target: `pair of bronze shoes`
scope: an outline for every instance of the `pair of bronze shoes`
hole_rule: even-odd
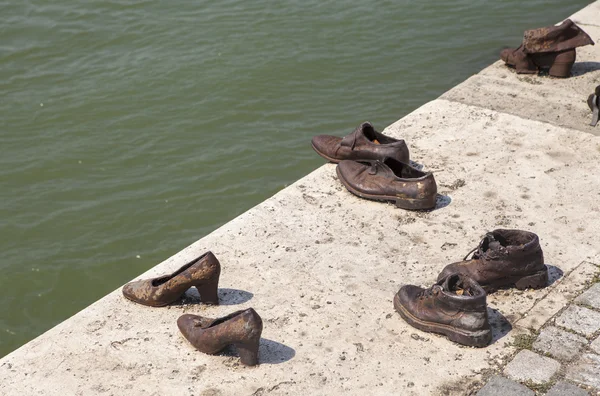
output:
[[[498,229],[487,234],[476,248],[471,251],[462,261],[447,265],[439,275],[437,283],[427,289],[412,285],[406,285],[400,288],[394,299],[394,307],[404,320],[414,327],[424,331],[443,334],[453,341],[467,346],[482,347],[488,346],[492,339],[492,330],[488,319],[486,299],[488,293],[500,288],[513,287],[522,290],[529,288],[537,289],[545,287],[548,282],[548,274],[538,236],[530,231]]]
[[[576,58],[576,48],[594,43],[590,36],[568,18],[560,25],[529,30],[525,31],[522,43],[517,49],[504,49],[500,55],[502,60],[509,66],[515,68],[518,74],[533,74],[541,72],[545,72],[554,77],[569,77]]]
[[[232,344],[236,347],[242,364],[249,366],[258,365],[258,351],[263,325],[261,318],[252,307],[229,314],[224,317],[215,319],[189,314],[184,314],[178,318],[177,323],[179,329],[183,335],[195,348],[204,353],[215,354]],[[196,287],[200,295],[200,301],[207,304],[219,305],[218,285],[221,269],[220,263],[213,253],[209,251],[186,264],[172,274],[150,279],[134,281],[125,285],[122,290],[124,296],[128,299],[137,303],[154,307],[166,306],[181,299],[187,290],[192,287]]]
[[[437,193],[437,186],[433,175],[428,172],[423,172],[409,165],[409,150],[404,140],[391,138],[375,130],[371,123],[365,121],[350,134],[343,138],[327,135],[320,135],[312,138],[312,148],[321,156],[330,162],[339,163],[336,170],[339,179],[350,192],[360,197],[373,200],[392,201],[400,208],[414,210],[423,210],[435,208]]]

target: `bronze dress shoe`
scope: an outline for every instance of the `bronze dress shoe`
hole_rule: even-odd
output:
[[[576,48],[594,43],[590,36],[568,18],[560,25],[528,30],[524,34],[522,45],[515,49],[506,49],[501,52],[501,58],[507,65],[515,68],[518,74],[531,74],[546,71],[550,75],[556,77],[569,77],[576,58]]]
[[[500,288],[514,286],[521,290],[528,288],[536,289],[545,287],[548,282],[548,269],[544,263],[544,259],[538,236],[530,232],[519,230],[498,229],[486,234],[478,246],[466,255],[463,261],[447,265],[438,276],[438,281],[454,273],[458,273],[468,276],[490,291]],[[467,259],[472,252],[472,259]]]
[[[177,322],[178,328],[187,340],[199,351],[208,354],[216,354],[232,343],[236,348],[241,359],[241,363],[248,366],[258,365],[258,349],[263,326],[261,317],[251,308],[249,309],[235,312],[222,318],[212,319],[190,314],[181,315]]]
[[[380,159],[387,157],[391,157],[403,162],[409,162],[409,150],[404,140],[395,139],[377,132],[370,122],[365,122],[358,127],[350,134],[343,138],[327,135],[321,135],[313,137],[312,142],[313,149],[321,156],[327,160],[336,163],[342,160],[351,159],[357,160]]]
[[[125,285],[122,290],[124,296],[128,299],[140,304],[156,307],[166,306],[180,299],[185,292],[191,287],[196,287],[203,303],[212,304],[219,304],[217,291],[221,267],[219,262],[212,252],[207,252],[183,266],[172,274],[151,279],[141,280],[131,282]]]
[[[375,200],[394,201],[397,206],[404,209],[416,210],[431,209],[436,205],[437,187],[433,174],[420,171],[407,164],[392,158],[387,158],[382,161],[377,160],[365,161],[354,161],[346,160],[339,163],[337,167],[337,174],[339,179],[350,192],[360,197]]]
[[[408,324],[423,331],[437,333],[445,335],[452,341],[465,345],[477,347],[488,346],[492,339],[492,332],[488,318],[486,302],[486,293],[475,281],[463,275],[453,274],[427,289],[412,285],[404,285],[394,297],[394,306],[396,310]]]

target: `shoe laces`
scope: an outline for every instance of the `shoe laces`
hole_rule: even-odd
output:
[[[487,250],[489,250],[489,244],[490,242],[495,240],[495,239],[492,233],[488,232],[482,239],[477,246],[467,253],[463,260],[468,260],[470,255],[473,254],[471,258],[472,259],[477,259],[483,256]],[[483,247],[483,246],[485,242],[488,242],[488,249],[487,248],[484,252]]]
[[[378,160],[374,160],[376,161],[371,161],[371,165],[369,170],[369,174],[373,175],[377,174],[378,170],[378,168],[383,164]]]
[[[438,285],[434,285],[429,288],[423,290],[418,293],[417,292],[417,297],[421,299],[428,298],[438,294],[441,290],[441,287]]]

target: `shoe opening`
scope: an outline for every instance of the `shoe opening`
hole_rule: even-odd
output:
[[[206,252],[199,257],[186,264],[179,269],[175,272],[170,275],[169,275],[154,279],[152,282],[152,286],[156,287],[165,283],[174,277],[180,274],[198,262],[205,257],[208,253],[209,252]]]
[[[397,176],[404,179],[421,178],[427,174],[414,168],[407,164],[405,164],[392,158],[388,158],[383,161],[393,172]]]
[[[399,142],[396,139],[389,137],[378,132],[374,129],[372,125],[368,124],[363,124],[363,132],[366,138],[375,144],[389,144]]]

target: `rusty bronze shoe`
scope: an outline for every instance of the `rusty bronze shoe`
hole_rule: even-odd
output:
[[[431,209],[435,207],[437,191],[437,187],[433,174],[420,171],[407,164],[392,158],[387,158],[382,161],[377,160],[365,161],[354,161],[346,160],[339,163],[337,167],[337,174],[339,179],[350,192],[360,197],[375,200],[395,201],[396,206],[404,209],[417,210]]]
[[[134,281],[125,285],[122,290],[124,296],[128,299],[140,304],[156,307],[166,306],[180,299],[185,292],[191,287],[196,287],[200,294],[201,302],[209,304],[219,304],[217,291],[220,272],[220,263],[212,252],[207,252],[183,266],[172,274],[150,279]]]
[[[178,328],[187,340],[199,351],[208,354],[216,354],[229,345],[235,345],[243,365],[252,366],[258,364],[258,349],[263,326],[261,317],[250,307],[249,309],[235,312],[222,318],[212,319],[190,314],[181,315],[177,322]]]
[[[592,119],[591,126],[596,126],[600,118],[600,85],[595,88],[594,93],[589,96],[587,102],[589,107],[592,112]]]
[[[548,282],[548,270],[544,263],[544,259],[538,236],[528,231],[504,229],[498,229],[486,234],[478,246],[466,255],[463,261],[447,265],[439,275],[438,281],[453,273],[459,273],[470,277],[487,290],[491,291],[501,288],[513,286],[520,290],[531,288],[536,289],[545,287]],[[472,259],[467,259],[472,252]]]
[[[466,276],[458,274],[453,274],[443,279],[428,289],[412,285],[406,285],[401,288],[394,298],[394,306],[396,310],[408,324],[418,329],[428,332],[433,332],[445,335],[452,341],[468,346],[483,347],[489,345],[492,339],[492,331],[488,319],[486,303],[486,293],[475,281]]]
[[[518,74],[533,74],[543,70],[553,77],[570,77],[571,69],[576,59],[576,47],[595,44],[590,36],[568,18],[560,25],[528,30],[524,34],[522,45],[515,49],[506,49],[501,52],[501,58],[507,65],[515,68]]]
[[[336,136],[324,135],[319,135],[312,138],[312,148],[321,156],[329,161],[336,163],[342,160],[351,159],[357,160],[382,159],[385,157],[391,157],[403,162],[409,162],[409,150],[404,140],[395,139],[377,132],[371,123],[365,121],[350,134],[342,139]]]

